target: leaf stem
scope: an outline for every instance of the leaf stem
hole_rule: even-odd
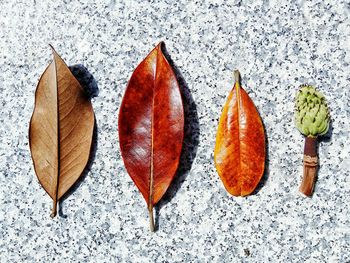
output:
[[[304,153],[303,162],[304,166],[303,177],[299,190],[301,192],[307,196],[311,196],[313,192],[316,179],[317,175],[318,160],[317,153],[317,137],[313,137],[309,136],[305,138],[305,142]]]
[[[150,224],[150,228],[151,232],[154,232],[155,231],[154,222],[153,210],[153,206],[151,202],[148,208],[149,214]]]
[[[53,200],[53,207],[51,211],[50,217],[53,218],[57,215],[57,200]]]

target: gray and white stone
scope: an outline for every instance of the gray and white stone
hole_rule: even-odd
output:
[[[350,262],[350,148],[349,144],[350,94],[350,4],[346,1],[237,1],[134,1],[75,0],[71,1],[1,0],[0,9],[0,262]],[[187,126],[186,152],[180,174],[165,197],[158,212],[159,230],[153,234],[149,231],[146,204],[124,168],[120,153],[117,131],[118,111],[128,80],[137,65],[159,41],[165,41],[168,53],[181,74],[183,90],[186,95]],[[28,144],[28,127],[34,104],[34,93],[39,77],[52,58],[48,44],[52,44],[68,65],[80,64],[85,66],[95,79],[100,93],[92,100],[97,122],[97,142],[89,170],[71,193],[61,204],[60,216],[52,220],[49,215],[52,202],[38,182],[33,167]],[[233,84],[233,69],[241,70],[243,85],[255,103],[264,122],[268,139],[268,165],[267,174],[255,195],[243,198],[232,197],[225,190],[215,170],[213,158],[216,130],[222,107]],[[305,83],[312,84],[322,91],[328,100],[332,118],[332,135],[320,143],[319,156],[321,164],[313,198],[304,198],[298,191],[302,173],[303,138],[293,123],[294,99],[298,86]]]

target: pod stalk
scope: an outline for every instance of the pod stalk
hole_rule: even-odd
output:
[[[311,197],[313,193],[316,180],[317,176],[318,161],[317,150],[317,137],[316,137],[309,136],[305,138],[304,154],[303,159],[304,170],[303,168],[303,176],[301,184],[299,190],[301,192],[305,195]]]

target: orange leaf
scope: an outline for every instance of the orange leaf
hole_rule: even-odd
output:
[[[216,143],[214,153],[214,158],[217,171],[227,191],[234,196],[245,196],[251,194],[254,190],[259,182],[264,172],[265,158],[265,136],[262,121],[256,108],[253,102],[245,91],[240,85],[240,79],[239,72],[235,70],[235,76],[236,82],[223,108],[216,137]]]

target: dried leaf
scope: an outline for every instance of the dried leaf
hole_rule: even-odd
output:
[[[265,136],[262,122],[258,112],[254,104],[246,92],[240,85],[240,79],[239,72],[235,71],[236,82],[224,106],[220,120],[216,138],[216,142],[214,154],[214,158],[217,171],[227,191],[234,196],[245,196],[250,194],[254,191],[264,172],[265,158]]]
[[[122,155],[127,171],[138,188],[146,201],[150,215],[150,222],[151,230],[154,231],[153,212],[153,206],[159,201],[166,191],[170,184],[176,172],[178,165],[183,142],[184,124],[184,116],[182,99],[178,83],[175,75],[171,67],[165,57],[161,48],[162,42],[157,47],[153,49],[147,57],[141,62],[132,75],[127,87],[120,110],[119,117],[119,138]]]
[[[82,173],[88,161],[92,142],[94,122],[94,115],[90,99],[85,93],[83,89],[64,62],[52,47],[54,59],[46,69],[40,79],[35,94],[35,105],[32,117],[30,123],[29,138],[32,157],[36,174],[42,186],[53,200],[53,206],[51,217],[55,216],[57,212],[57,203],[60,199],[78,179]]]

